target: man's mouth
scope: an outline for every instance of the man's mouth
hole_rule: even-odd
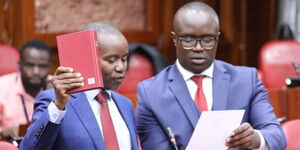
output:
[[[121,75],[117,76],[113,78],[116,82],[121,83],[123,80],[125,76],[124,75]]]
[[[192,63],[196,64],[200,64],[198,65],[205,63],[206,61],[206,59],[204,58],[197,57],[199,58],[191,58]]]

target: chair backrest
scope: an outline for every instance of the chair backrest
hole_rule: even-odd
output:
[[[129,44],[129,53],[128,62],[129,60],[128,70],[125,78],[117,92],[122,94],[131,99],[134,105],[135,107],[136,105],[137,96],[136,98],[137,89],[137,84],[142,81],[158,73],[168,65],[166,60],[162,57],[158,50],[151,46],[146,44],[134,43],[133,44]]]
[[[17,72],[18,71],[18,67],[19,55],[18,51],[14,48],[10,46],[6,45],[0,45],[0,76],[5,74],[13,72]]]
[[[139,82],[151,77],[152,76],[154,75],[153,71],[153,67],[149,59],[148,59],[144,56],[140,54],[133,54],[130,58],[128,70],[126,73],[126,76],[124,80],[121,85],[120,90],[119,88],[118,92],[125,93],[136,93],[137,89],[137,87],[136,87]]]
[[[282,126],[282,127],[287,139],[287,146],[286,150],[300,150],[300,119],[296,119],[298,120],[291,120],[283,123]]]
[[[152,64],[149,59],[144,56],[140,54],[136,53],[131,56],[129,62],[128,70],[126,73],[125,79],[123,81],[120,87],[117,91],[117,92],[122,94],[124,95],[133,101],[134,106],[136,106],[136,102],[137,98],[136,97],[137,89],[137,85],[139,82],[151,77],[152,76],[154,75],[153,71],[153,67]]]
[[[296,73],[292,66],[292,61],[296,62],[296,64],[300,65],[300,43],[296,41],[288,40],[272,41],[265,44],[262,48],[259,55],[259,69],[261,74],[262,80],[266,88],[281,88],[285,86],[285,81],[286,77],[296,76]]]
[[[12,144],[4,141],[0,141],[0,150],[18,150],[18,148]]]

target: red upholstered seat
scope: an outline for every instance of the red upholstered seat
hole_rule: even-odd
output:
[[[137,84],[142,81],[154,75],[153,71],[153,67],[151,61],[146,57],[145,56],[138,53],[134,53],[130,58],[129,63],[128,70],[126,74],[126,76],[120,87],[121,88],[116,91],[126,96],[132,100],[135,107],[136,102]]]
[[[13,72],[17,72],[18,70],[19,53],[18,52],[16,49],[10,46],[6,45],[0,45],[0,75],[1,75]]]
[[[296,74],[292,66],[292,61],[295,61],[300,67],[300,43],[295,41],[289,40],[284,40],[282,41],[272,41],[265,44],[262,48],[259,55],[259,69],[262,80],[266,88],[281,88],[285,86],[285,78],[287,77],[296,76]]]
[[[18,150],[18,148],[12,144],[4,141],[0,141],[0,150]]]
[[[123,93],[136,93],[137,91],[137,84],[141,81],[153,76],[153,68],[152,64],[149,59],[142,55],[137,53],[136,53],[131,56],[129,63],[128,71],[126,72],[126,76],[119,89],[118,92]]]
[[[286,122],[282,124],[282,127],[287,139],[287,146],[286,150],[300,150],[300,119],[296,119],[298,120],[291,120]]]

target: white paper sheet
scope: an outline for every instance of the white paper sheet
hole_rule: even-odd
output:
[[[244,110],[225,110],[223,111],[208,111],[202,112],[193,134],[186,149],[187,150],[226,150],[227,148],[225,145],[225,141],[227,137],[229,137],[233,130],[239,127],[241,123],[244,114]]]

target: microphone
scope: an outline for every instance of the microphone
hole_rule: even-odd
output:
[[[300,73],[299,68],[296,62],[294,61],[290,62],[292,63],[292,66],[294,70],[295,71],[297,76],[295,77],[287,77],[285,80],[286,86],[289,87],[299,87],[300,85]]]
[[[292,65],[294,70],[295,70],[297,76],[300,77],[300,73],[299,68],[296,62],[294,61],[292,61]]]
[[[169,140],[173,146],[174,150],[178,150],[178,149],[176,141],[173,130],[169,127],[165,128],[167,129],[167,133],[169,138]]]

